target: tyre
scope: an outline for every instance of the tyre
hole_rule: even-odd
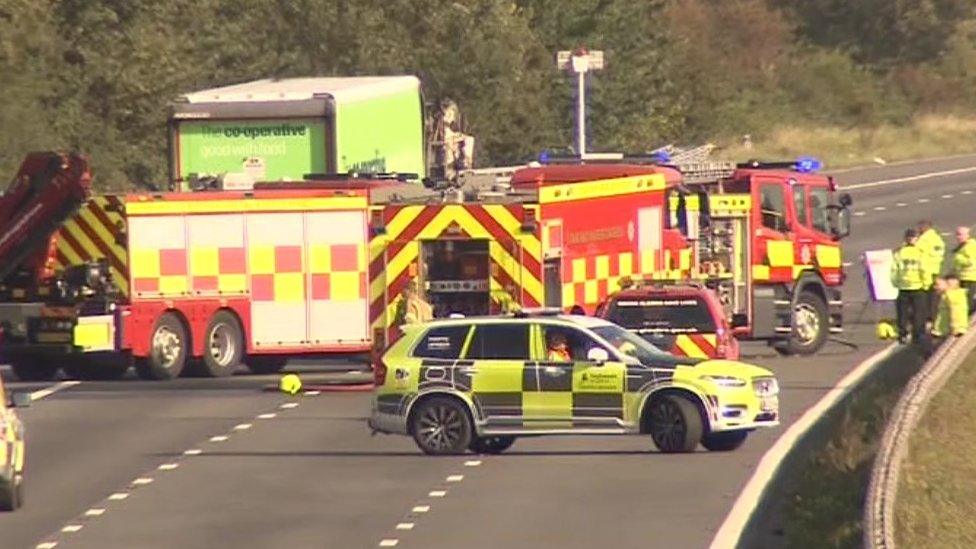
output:
[[[241,363],[244,353],[244,339],[241,326],[236,317],[227,311],[220,311],[215,314],[206,328],[204,346],[204,352],[202,360],[194,361],[194,369],[201,375],[208,377],[224,377],[232,375]]]
[[[174,313],[166,313],[160,317],[153,329],[150,339],[150,353],[148,357],[137,359],[136,364],[137,372],[141,378],[153,380],[166,380],[173,379],[179,376],[186,365],[189,348],[189,340],[186,329],[181,320]]]
[[[746,440],[748,435],[748,431],[742,430],[708,433],[702,437],[702,444],[708,451],[723,452],[732,451],[738,449]]]
[[[783,355],[809,355],[817,352],[826,342],[829,330],[829,318],[826,304],[820,296],[808,291],[802,291],[798,297],[793,310],[793,330],[788,340],[774,347]]]
[[[647,419],[649,431],[656,446],[662,453],[686,453],[694,451],[702,437],[703,429],[703,422],[697,406],[687,398],[677,395],[663,395],[651,401]]]
[[[472,441],[472,428],[467,411],[462,403],[455,399],[447,397],[433,397],[422,402],[411,416],[410,426],[415,442],[424,453],[431,455],[453,455],[465,453]]]
[[[277,373],[284,369],[287,359],[275,356],[251,356],[246,359],[247,365],[251,372],[257,374],[272,374]]]
[[[38,359],[33,360],[13,361],[11,365],[12,370],[20,381],[49,381],[54,379],[59,369],[58,365],[43,362]]]
[[[472,452],[480,454],[499,454],[510,448],[514,444],[516,436],[489,436],[487,437],[473,437],[469,447]]]

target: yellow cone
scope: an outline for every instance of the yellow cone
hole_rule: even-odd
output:
[[[302,386],[300,378],[294,374],[287,374],[281,378],[279,386],[281,391],[292,395],[296,394],[301,390]]]

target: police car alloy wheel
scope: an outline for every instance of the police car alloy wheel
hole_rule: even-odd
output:
[[[462,404],[452,398],[444,397],[434,397],[420,403],[412,415],[411,427],[414,439],[420,449],[430,455],[441,455],[460,454],[466,451],[471,443],[472,430],[468,415]]]
[[[684,453],[694,451],[701,439],[703,427],[702,420],[696,405],[685,398],[677,395],[663,395],[655,398],[651,401],[648,420],[648,425],[653,441],[660,451],[666,453]]]

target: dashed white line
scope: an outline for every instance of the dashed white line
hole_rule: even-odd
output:
[[[203,452],[202,451],[201,449],[189,449],[185,451],[182,454],[190,456],[195,455],[199,455]]]
[[[442,490],[436,490],[434,491],[430,491],[428,495],[429,497],[440,498],[447,496],[447,492]]]
[[[417,506],[414,506],[411,511],[414,513],[419,513],[421,514],[426,513],[430,510],[430,506],[426,505],[421,505]]]
[[[906,182],[923,180],[930,178],[947,176],[976,171],[976,167],[967,167],[967,168],[925,173],[917,175],[892,179],[852,185],[842,186],[843,190],[848,190],[874,187]]]
[[[398,543],[398,539],[384,539],[380,541],[379,546],[382,547],[393,547],[397,545]]]
[[[315,390],[311,391],[306,391],[304,394],[308,396],[317,396],[321,394],[321,391]]]
[[[174,469],[178,468],[179,464],[175,463],[165,463],[167,464],[163,464],[158,467],[159,470],[168,471],[174,470]]]
[[[917,200],[919,201],[917,202],[922,203],[926,203],[930,202],[930,200],[926,198],[921,198]]]
[[[275,413],[265,413],[257,416],[258,419],[272,419],[276,417],[278,415]]]
[[[228,440],[228,437],[224,435],[217,435],[219,436],[214,436],[210,438],[210,442],[222,442]]]
[[[56,542],[44,542],[44,543],[37,544],[36,549],[54,549],[59,544]]]
[[[468,460],[470,461],[465,461],[464,465],[468,467],[471,467],[480,466],[482,462],[481,460]]]
[[[955,195],[951,194],[945,194],[941,195],[941,198],[946,199],[954,198],[952,197]]]
[[[895,204],[897,205],[895,206],[900,207],[906,207],[907,205],[906,203],[900,202]]]
[[[30,395],[32,401],[40,400],[57,392],[77,385],[81,383],[80,381],[73,380],[71,381],[63,381],[49,388],[44,389],[32,392]]]
[[[451,475],[446,478],[446,482],[454,483],[462,481],[464,477],[463,475]]]
[[[91,508],[85,512],[84,517],[95,517],[103,515],[105,512],[105,508]]]
[[[239,424],[234,427],[234,430],[242,431],[243,430],[247,430],[251,428],[253,424],[246,423],[242,423],[244,424]]]
[[[280,406],[281,409],[292,409],[297,407],[299,403],[291,402],[287,402],[289,403],[285,403]]]
[[[973,191],[969,190],[965,190],[960,192],[964,195],[969,195],[973,193]]]
[[[132,484],[141,486],[150,484],[155,480],[152,478],[145,477],[141,477],[134,480],[133,480]]]
[[[951,233],[943,231],[943,232],[940,233],[942,237],[943,236],[950,236]]]
[[[873,210],[878,211],[885,211],[887,208],[883,206],[877,206],[873,208]]]
[[[125,499],[130,495],[127,493],[123,493],[119,492],[121,493],[114,493],[109,496],[108,499],[112,501],[120,501]]]
[[[72,525],[67,525],[61,529],[61,532],[66,533],[72,533],[80,531],[83,527],[83,525],[77,524],[70,524]]]
[[[404,523],[399,523],[396,525],[396,529],[399,530],[411,530],[414,528],[415,524],[411,522],[406,522]]]
[[[866,215],[866,212],[860,211],[855,211],[853,215],[858,217]]]

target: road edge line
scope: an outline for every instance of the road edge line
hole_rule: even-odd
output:
[[[776,476],[783,460],[810,429],[825,413],[853,391],[860,381],[880,363],[892,355],[900,345],[893,343],[863,361],[840,380],[818,401],[804,412],[799,419],[790,426],[762,456],[753,474],[739,493],[738,497],[713,538],[708,548],[715,549],[735,548],[739,543],[746,526],[752,517],[769,485]]]
[[[38,401],[62,390],[79,385],[82,381],[72,380],[60,382],[51,387],[35,391],[30,393],[31,401]]]
[[[976,167],[961,168],[936,172],[928,172],[920,174],[898,178],[842,186],[838,189],[841,191],[855,190],[883,186],[899,183],[903,183],[944,176],[955,175],[972,172],[976,172]]]

